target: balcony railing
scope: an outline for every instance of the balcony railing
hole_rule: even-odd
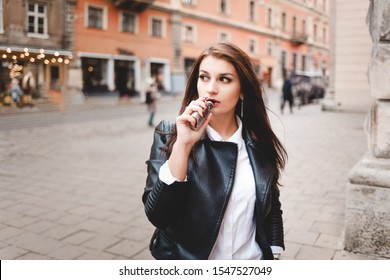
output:
[[[296,32],[292,34],[291,39],[290,39],[292,44],[295,45],[300,45],[306,43],[308,38],[307,34],[303,33],[298,33]]]
[[[116,7],[120,9],[128,9],[133,10],[138,12],[142,12],[143,11],[151,5],[156,0],[111,0]]]

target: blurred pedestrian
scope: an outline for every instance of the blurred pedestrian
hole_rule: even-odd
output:
[[[35,80],[31,71],[29,71],[23,76],[22,83],[22,88],[23,92],[22,101],[23,106],[26,105],[33,106],[32,99],[32,93],[35,87]]]
[[[145,102],[147,105],[148,110],[149,114],[148,125],[151,127],[155,126],[154,125],[154,123],[153,123],[156,110],[156,103],[158,95],[157,84],[154,82],[150,80],[149,82],[149,86],[146,92]]]
[[[283,113],[284,107],[286,102],[290,103],[289,104],[290,112],[292,115],[293,111],[293,105],[294,101],[292,89],[292,84],[290,78],[286,78],[283,85],[282,90],[282,94],[281,111],[282,115]]]
[[[23,76],[22,83],[22,87],[24,95],[30,95],[31,97],[32,92],[35,87],[35,80],[31,71],[29,71]]]
[[[148,174],[142,199],[147,217],[156,228],[150,244],[151,252],[156,259],[277,259],[284,248],[283,220],[279,195],[279,178],[286,161],[286,152],[271,128],[264,103],[262,91],[248,55],[233,44],[225,43],[218,43],[205,50],[196,61],[190,73],[185,94],[179,114],[175,122],[163,121],[156,127],[149,160],[146,162]],[[213,110],[199,127],[195,130],[197,120],[210,106]]]
[[[21,97],[23,94],[23,93],[19,84],[19,80],[15,78],[13,78],[11,82],[10,91],[12,99],[15,104],[20,107],[22,105],[21,102]]]

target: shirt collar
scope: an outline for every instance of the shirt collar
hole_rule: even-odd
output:
[[[206,130],[207,133],[209,138],[214,141],[219,141],[232,142],[237,144],[239,149],[240,149],[243,143],[242,130],[242,123],[239,117],[236,116],[236,120],[238,125],[238,129],[237,130],[229,139],[225,140],[222,139],[222,138],[217,131],[216,131],[209,125],[207,125]]]

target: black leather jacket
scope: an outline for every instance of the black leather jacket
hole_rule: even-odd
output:
[[[142,198],[147,216],[151,223],[157,228],[151,240],[150,247],[152,255],[157,259],[207,259],[215,243],[233,186],[238,150],[236,143],[228,142],[211,141],[206,134],[197,144],[193,153],[193,157],[190,156],[186,182],[176,182],[168,186],[159,179],[159,170],[169,156],[161,150],[168,139],[172,127],[175,123],[163,121],[157,126],[154,136],[154,142],[151,149],[150,159],[147,161],[148,173],[145,190]],[[281,205],[279,199],[279,191],[275,184],[275,178],[276,170],[267,163],[260,150],[256,148],[243,127],[243,137],[254,174],[256,187],[256,203],[255,207],[256,229],[256,240],[262,250],[264,259],[274,259],[270,246],[272,245],[284,247],[284,240]]]

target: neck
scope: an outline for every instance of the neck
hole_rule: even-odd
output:
[[[217,116],[213,115],[211,120],[210,121],[209,125],[221,136],[223,140],[229,139],[237,130],[238,126],[235,115],[231,117],[223,116]]]

